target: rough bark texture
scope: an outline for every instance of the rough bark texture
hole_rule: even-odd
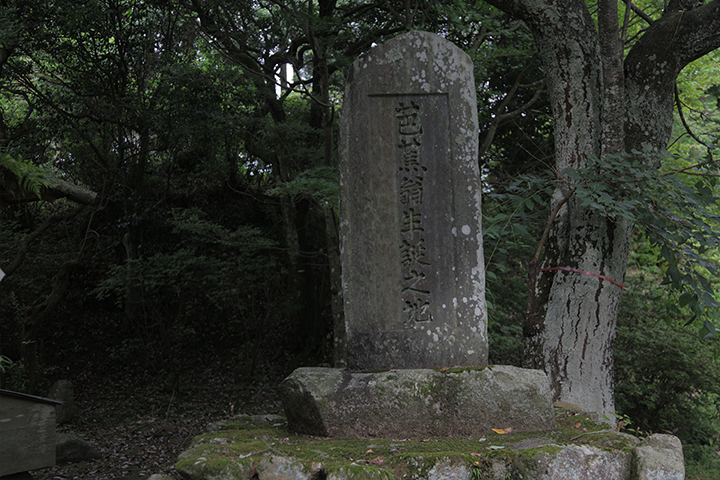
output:
[[[488,0],[491,4],[525,21],[533,32],[544,64],[554,118],[557,171],[582,165],[591,156],[617,152],[623,143],[626,151],[665,148],[669,140],[673,117],[673,92],[677,74],[688,63],[720,46],[720,0],[687,12],[669,12],[652,24],[630,52],[624,64],[624,80],[613,53],[618,32],[609,27],[613,11],[601,10],[600,35],[583,1],[527,0]],[[578,404],[588,411],[610,412],[614,410],[612,374],[612,345],[621,290],[610,282],[582,273],[546,269],[568,267],[605,276],[619,283],[623,282],[629,253],[632,226],[624,222],[615,222],[599,213],[582,210],[572,197],[561,210],[552,229],[540,268],[531,280],[530,310],[525,327],[527,366],[543,369],[549,374],[556,398]],[[562,202],[570,190],[558,188],[552,205]]]
[[[627,106],[626,113],[626,150],[639,149],[661,150],[667,147],[672,128],[673,116],[673,98],[676,79],[680,71],[689,63],[720,47],[720,1],[716,0],[693,10],[682,12],[669,12],[652,24],[630,51],[625,59],[626,95]]]

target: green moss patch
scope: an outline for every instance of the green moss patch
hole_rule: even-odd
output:
[[[266,456],[285,457],[309,472],[320,464],[327,475],[335,473],[342,478],[384,479],[407,478],[427,478],[428,472],[440,464],[444,468],[465,468],[475,476],[503,469],[509,472],[529,471],[535,463],[532,459],[541,453],[552,455],[568,444],[585,444],[605,449],[629,451],[635,445],[631,437],[608,430],[608,425],[595,423],[589,415],[563,414],[558,417],[558,428],[551,432],[493,433],[481,438],[431,439],[418,440],[406,439],[343,439],[300,436],[288,431],[284,422],[268,422],[250,418],[237,418],[219,424],[220,431],[203,434],[194,439],[191,449],[182,454],[175,468],[189,479],[234,478],[245,478]],[[527,445],[539,445],[535,448],[521,448]]]

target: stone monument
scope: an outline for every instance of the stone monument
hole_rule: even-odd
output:
[[[477,160],[478,122],[472,59],[439,35],[412,31],[376,47],[355,61],[349,72],[340,125],[340,160],[339,164],[342,279],[345,325],[336,326],[336,368],[298,368],[280,386],[290,430],[316,436],[415,438],[485,435],[493,428],[508,428],[513,431],[546,430],[555,425],[549,382],[544,372],[505,366],[488,366],[487,316],[481,222],[481,188]]]
[[[477,126],[472,64],[464,53],[437,35],[412,31],[375,48],[352,65],[343,107],[340,162],[343,288],[347,332],[338,345],[349,368],[298,368],[280,386],[289,429],[307,436],[289,436],[276,416],[239,417],[217,424],[213,432],[195,438],[190,450],[181,454],[176,469],[189,479],[256,478],[260,480],[380,478],[425,478],[433,480],[481,478],[608,479],[683,478],[682,447],[674,436],[654,435],[642,442],[629,435],[612,431],[560,406],[555,412],[548,377],[543,371],[487,364],[486,314],[480,216],[480,185],[476,163]],[[514,437],[513,433],[554,429],[557,414],[565,428],[551,435]],[[367,441],[347,443],[336,438],[363,438]]]
[[[418,31],[404,34],[378,46],[354,62],[349,72],[341,117],[339,162],[342,280],[346,334],[337,336],[339,356],[335,363],[356,370],[399,368],[436,368],[457,365],[486,365],[488,360],[487,317],[481,222],[481,193],[477,154],[478,128],[476,99],[472,60],[462,50],[438,35]]]

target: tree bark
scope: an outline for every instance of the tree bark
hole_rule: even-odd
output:
[[[688,12],[666,14],[650,27],[629,53],[623,73],[618,44],[617,11],[605,0],[600,1],[599,34],[583,0],[487,0],[491,4],[525,21],[533,32],[544,66],[553,112],[555,135],[556,171],[583,166],[591,157],[648,147],[658,151],[668,144],[672,123],[672,94],[677,74],[686,64],[720,46],[720,0]],[[544,369],[548,373],[556,398],[578,404],[586,411],[609,413],[614,410],[612,346],[621,290],[617,285],[592,275],[601,275],[620,283],[624,280],[631,240],[631,225],[624,221],[614,221],[598,212],[581,209],[575,199],[571,197],[560,210],[551,229],[543,260],[530,277],[528,318],[524,327],[527,366]],[[550,211],[567,197],[571,186],[560,186],[554,194]],[[557,269],[569,266],[571,271]]]

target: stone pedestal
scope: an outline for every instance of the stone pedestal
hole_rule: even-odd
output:
[[[548,379],[544,372],[508,366],[493,366],[473,369],[452,369],[440,371],[422,369],[394,370],[378,373],[353,373],[345,370],[325,368],[299,368],[280,385],[289,429],[307,434],[325,437],[352,438],[427,438],[480,437],[490,434],[493,428],[515,432],[553,429],[555,419]]]

